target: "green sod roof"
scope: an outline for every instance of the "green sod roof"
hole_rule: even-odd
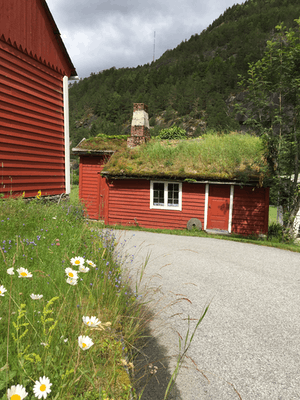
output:
[[[115,152],[105,166],[102,174],[108,176],[116,178],[125,178],[129,177],[140,178],[173,179],[195,181],[211,180],[216,181],[240,181],[245,182],[249,181],[262,182],[266,172],[266,165],[261,138],[248,134],[232,133],[219,135],[215,134],[206,134],[196,139],[176,140],[159,140],[154,138],[145,144],[132,149],[126,146],[126,137],[115,139],[117,137],[97,138],[89,139],[81,144],[81,148],[87,151],[97,152],[110,150]]]

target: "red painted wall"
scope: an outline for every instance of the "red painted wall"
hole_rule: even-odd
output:
[[[85,205],[88,216],[91,219],[105,219],[106,205],[105,201],[108,196],[106,196],[107,190],[107,184],[106,179],[101,176],[100,173],[103,169],[103,165],[107,162],[108,158],[107,156],[99,157],[80,156],[79,179],[79,197]]]
[[[235,186],[234,191],[233,211],[232,220],[232,231],[236,233],[244,235],[259,234],[261,233],[266,234],[268,230],[269,195],[269,188],[258,188],[246,186],[243,187]]]
[[[153,228],[160,228],[173,229],[178,228],[185,229],[190,218],[198,218],[204,225],[205,189],[205,185],[199,184],[193,184],[183,183],[182,188],[182,211],[150,209],[150,181],[146,180],[125,179],[123,180],[113,180],[109,182],[109,195],[108,218],[105,222],[111,225],[115,224],[128,225],[138,225],[142,227]]]
[[[65,50],[60,38],[55,35],[54,30],[58,31],[56,25],[45,1],[41,0],[28,0],[24,1],[16,0],[11,0],[7,1],[1,1],[0,7],[1,25],[0,38],[7,43],[50,67],[55,69],[62,75],[70,76],[72,71],[72,66],[66,57]]]
[[[64,128],[63,86],[62,76],[57,72],[34,60],[5,43],[0,42],[0,115],[1,119],[0,142],[0,192],[7,196],[11,193],[16,196],[25,192],[26,197],[35,196],[40,189],[43,195],[51,195],[65,193]]]

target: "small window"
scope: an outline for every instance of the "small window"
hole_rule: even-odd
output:
[[[181,210],[182,185],[181,183],[160,182],[150,181],[150,208],[166,209]]]

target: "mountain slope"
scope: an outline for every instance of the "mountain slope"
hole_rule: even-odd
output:
[[[109,69],[79,81],[70,88],[70,118],[72,147],[84,137],[94,136],[100,133],[116,134],[128,132],[133,102],[142,102],[148,104],[150,120],[154,134],[167,123],[171,124],[175,121],[198,136],[204,128],[229,129],[238,129],[238,123],[227,105],[229,96],[238,92],[238,76],[246,74],[249,62],[255,62],[262,56],[266,42],[274,33],[275,26],[282,21],[288,27],[295,26],[294,19],[300,17],[300,5],[297,0],[249,0],[240,5],[235,5],[228,9],[205,30],[178,45],[175,49],[166,51],[158,61],[134,68]]]

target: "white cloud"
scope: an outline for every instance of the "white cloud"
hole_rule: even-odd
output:
[[[155,45],[156,60],[168,49],[172,49],[195,33],[199,33],[208,26],[229,7],[237,2],[233,0],[201,0],[175,0],[139,2],[135,0],[90,0],[86,1],[75,0],[71,3],[67,0],[46,0],[52,13],[73,63],[80,77],[89,76],[91,72],[95,72],[113,67],[119,68],[124,67],[134,67],[152,62],[153,56],[154,32],[156,32]]]

